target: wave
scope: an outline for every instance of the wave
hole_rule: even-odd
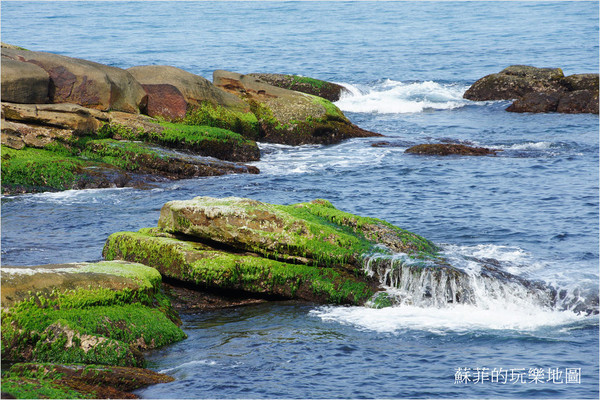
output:
[[[403,82],[387,79],[369,86],[365,85],[353,85],[345,83],[339,83],[347,89],[335,104],[343,111],[362,113],[382,113],[386,114],[407,113],[415,113],[427,110],[442,110],[459,108],[472,103],[462,97],[468,86],[453,83],[449,84],[444,84],[431,81],[417,82]]]
[[[586,284],[580,280],[576,284],[556,285],[523,277],[536,274],[547,266],[544,262],[534,260],[531,254],[517,247],[484,244],[473,246],[445,245],[441,253],[446,261],[441,264],[434,260],[418,260],[404,254],[373,254],[365,258],[365,272],[379,280],[382,288],[365,307],[319,307],[311,313],[325,321],[332,321],[378,332],[394,332],[410,329],[426,330],[438,333],[449,331],[502,330],[531,331],[547,327],[555,327],[597,319],[598,309],[597,285]]]

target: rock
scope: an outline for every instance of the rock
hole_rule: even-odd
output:
[[[380,252],[404,252],[418,259],[435,257],[437,248],[429,241],[377,219],[360,217],[337,210],[329,202],[322,200],[285,206],[263,203],[249,199],[231,198],[219,199],[200,197],[189,201],[175,201],[166,203],[161,211],[158,228],[143,229],[138,232],[122,232],[111,235],[104,246],[103,254],[106,259],[125,259],[155,266],[164,275],[207,288],[223,291],[243,291],[253,297],[258,295],[279,298],[293,298],[326,303],[363,304],[376,290],[373,279],[362,272],[365,254],[376,250]]]
[[[259,79],[271,85],[317,96],[324,98],[332,102],[338,101],[340,98],[342,93],[346,90],[343,86],[325,81],[296,75],[257,73],[252,73],[248,75]]]
[[[139,232],[122,232],[111,235],[106,243],[103,254],[106,259],[118,259],[137,260],[157,268],[163,276],[191,285],[198,291],[211,290],[226,296],[230,293],[243,293],[254,302],[257,297],[272,299],[296,299],[326,303],[358,304],[372,296],[373,289],[372,284],[363,281],[347,271],[327,267],[323,268],[268,259],[251,253],[226,252],[202,243],[178,239],[159,230],[144,229]],[[192,308],[199,307],[193,303]]]
[[[146,111],[147,95],[141,85],[125,70],[85,60],[58,55],[50,53],[9,49],[2,47],[2,56],[13,60],[30,63],[39,66],[47,72],[50,78],[49,99],[51,103],[71,103],[104,111],[113,110],[135,113]]]
[[[462,96],[466,99],[478,101],[493,100],[509,100],[516,99],[523,96],[528,93],[533,92],[555,91],[561,80],[564,76],[562,72],[559,68],[554,69],[550,68],[538,68],[529,66],[515,65],[506,68],[499,73],[488,75],[475,82]]]
[[[598,113],[598,74],[576,74],[565,77],[560,69],[540,68],[519,65],[509,67],[497,74],[491,74],[475,82],[465,93],[463,97],[472,100],[506,100],[517,99],[506,110],[512,112],[530,112],[537,113],[541,112],[582,113]]]
[[[565,87],[567,91],[572,91],[587,90],[598,93],[599,89],[599,74],[588,73],[590,74],[575,74],[564,77],[561,81],[561,84]]]
[[[154,348],[182,339],[186,336],[173,321],[179,321],[160,295],[161,276],[157,271],[144,265],[124,262],[103,262],[99,263],[80,263],[22,267],[2,266],[2,359],[8,361],[28,361],[86,363],[127,366],[143,366],[143,357],[139,350]]]
[[[14,45],[1,42],[0,43],[0,47],[3,48],[18,50],[28,50],[24,48],[19,46]]]
[[[17,363],[10,367],[10,370],[6,371],[2,378],[3,392],[11,395],[15,398],[42,398],[45,393],[51,392],[57,394],[57,398],[117,398],[121,399],[130,398],[138,398],[131,391],[153,384],[164,383],[174,381],[172,377],[142,368],[94,365],[61,364],[41,363]],[[31,387],[36,388],[31,392]]]
[[[522,113],[524,112],[541,113],[556,112],[562,95],[558,92],[552,92],[548,93],[540,92],[530,92],[515,100],[505,111]]]
[[[211,157],[205,157],[189,155],[177,152],[157,146],[143,143],[124,141],[118,141],[110,139],[90,140],[83,151],[86,158],[113,157],[124,161],[118,165],[126,170],[144,174],[158,175],[171,179],[183,179],[204,176],[216,176],[234,173],[246,173],[259,174],[259,169],[253,166],[218,160]]]
[[[26,146],[37,148],[43,148],[56,140],[70,140],[73,136],[73,130],[69,129],[64,129],[46,126],[42,126],[30,125],[9,121],[1,119],[1,144],[11,148],[20,150]]]
[[[349,122],[340,110],[330,102],[319,97],[270,85],[254,77],[226,71],[218,70],[213,72],[213,81],[215,85],[239,97],[248,103],[252,111],[258,119],[260,130],[260,141],[294,145],[313,143],[324,144],[338,143],[342,140],[355,137],[381,136],[375,133],[366,131]]]
[[[161,117],[168,120],[180,120],[185,118],[188,108],[188,104],[183,95],[175,86],[166,84],[142,84],[142,86],[148,95],[147,115],[154,117]]]
[[[182,94],[185,101],[191,105],[198,105],[206,101],[214,105],[220,105],[229,109],[246,112],[249,110],[248,105],[236,97],[216,87],[208,80],[200,76],[172,66],[148,65],[146,66],[138,66],[127,69],[135,79],[143,85],[170,85],[176,88]]]
[[[169,148],[185,150],[201,156],[212,157],[231,162],[245,162],[256,161],[260,159],[260,151],[256,142],[246,139],[239,134],[225,129],[215,127],[190,125],[178,123],[160,123],[145,116],[111,112],[109,116],[110,123],[102,128],[101,136],[119,139],[137,140],[152,143]]]
[[[2,112],[5,119],[19,122],[32,124],[37,126],[42,125],[65,129],[70,129],[79,134],[92,133],[96,132],[108,119],[107,114],[97,110],[87,108],[74,104],[63,103],[61,104],[22,104],[2,102]]]
[[[1,80],[1,97],[3,102],[26,103],[44,103],[48,102],[48,92],[50,83],[50,79],[48,74],[45,70],[34,64],[12,60],[8,58],[2,57]]]
[[[556,111],[560,113],[588,113],[599,114],[599,102],[598,89],[594,92],[590,90],[575,90],[563,94],[560,98],[557,106]]]
[[[404,152],[409,153],[423,155],[436,155],[440,156],[455,155],[481,156],[488,155],[495,155],[498,150],[479,147],[473,147],[460,144],[448,144],[444,143],[442,144],[421,144],[409,148]]]

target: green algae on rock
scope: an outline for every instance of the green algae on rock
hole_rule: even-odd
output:
[[[352,137],[380,136],[378,134],[364,130],[351,123],[335,105],[323,98],[271,85],[255,77],[221,70],[213,72],[213,80],[215,85],[247,102],[258,120],[260,132],[260,141],[293,145],[314,143],[319,144],[333,144]]]
[[[112,262],[63,264],[32,267],[2,267],[2,358],[6,361],[34,361],[72,363],[89,363],[128,366],[143,366],[144,361],[140,351],[165,345],[185,338],[185,334],[177,326],[178,318],[172,310],[169,302],[160,291],[161,275],[154,269],[141,264],[113,261]]]
[[[129,392],[148,385],[174,381],[172,377],[142,368],[95,365],[39,363],[16,363],[7,371],[3,371],[2,380],[2,396],[9,395],[15,398],[58,398],[70,399],[87,398],[138,398]]]
[[[157,228],[146,228],[136,232],[121,232],[110,235],[102,253],[107,260],[119,259],[146,264],[157,268],[165,277],[207,288],[224,291],[240,291],[269,298],[301,299],[323,303],[364,304],[378,289],[376,280],[365,274],[363,263],[365,257],[374,252],[381,253],[403,252],[416,259],[428,260],[437,258],[437,247],[422,237],[396,227],[382,220],[358,216],[338,210],[325,199],[290,205],[277,205],[259,202],[251,199],[198,197],[192,200],[167,202],[163,207]]]

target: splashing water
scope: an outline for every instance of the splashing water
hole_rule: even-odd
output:
[[[462,98],[463,93],[469,87],[456,84],[443,84],[431,81],[406,83],[387,79],[372,86],[359,86],[341,83],[347,90],[335,104],[343,111],[369,113],[380,113],[384,114],[399,113],[410,113],[421,112],[425,110],[439,110],[459,108],[473,103]]]

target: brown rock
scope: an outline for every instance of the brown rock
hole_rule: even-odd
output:
[[[323,144],[333,144],[352,137],[382,136],[375,133],[364,130],[351,123],[337,107],[325,99],[307,94],[270,85],[255,77],[227,71],[218,70],[213,72],[213,81],[215,85],[245,100],[251,107],[259,122],[261,136],[260,141],[293,145],[314,143]]]
[[[1,144],[14,149],[21,149],[26,146],[38,148],[42,148],[58,139],[64,141],[70,139],[73,135],[73,130],[46,126],[29,125],[1,119]]]
[[[259,79],[271,85],[287,89],[318,96],[333,102],[339,100],[341,95],[346,90],[343,86],[333,83],[316,79],[294,75],[257,73],[247,74]]]
[[[437,155],[441,156],[454,155],[467,155],[474,156],[495,155],[498,150],[479,147],[474,147],[458,144],[421,144],[409,148],[404,152],[409,153],[423,155]]]
[[[34,64],[45,70],[50,78],[49,94],[50,102],[55,103],[72,103],[105,111],[109,109],[134,113],[145,111],[147,99],[146,93],[139,83],[125,70],[85,60],[48,53],[2,48],[2,56],[10,59]]]
[[[236,97],[216,87],[209,81],[202,77],[172,66],[168,66],[149,65],[147,66],[135,66],[126,70],[133,75],[137,81],[144,85],[153,85],[162,84],[171,85],[179,90],[188,104],[196,105],[201,103],[207,101],[215,105],[220,105],[233,110],[247,112],[249,109],[248,105]]]
[[[160,117],[170,120],[184,119],[187,111],[188,105],[183,95],[175,86],[167,84],[142,84],[143,87],[148,95],[148,99],[147,114],[152,117]]]
[[[522,113],[525,112],[539,113],[556,112],[559,104],[561,93],[557,92],[552,92],[548,93],[544,92],[531,92],[518,99],[516,99],[505,111]]]
[[[495,100],[511,100],[521,97],[530,92],[551,91],[559,90],[560,81],[564,76],[562,72],[559,68],[554,69],[550,68],[538,68],[529,66],[515,65],[506,68],[499,73],[488,75],[475,82],[462,96],[466,99],[478,101]]]
[[[46,103],[48,100],[48,92],[50,83],[50,79],[47,72],[34,64],[16,61],[2,56],[1,69],[1,97],[3,101],[18,103]]]
[[[101,126],[103,121],[108,121],[108,115],[97,110],[85,108],[75,104],[26,104],[8,103],[2,102],[2,112],[6,120],[16,121],[38,125],[42,125],[66,129],[71,129],[78,133],[85,133],[94,132]]]
[[[593,92],[589,90],[577,90],[565,93],[564,93],[559,100],[556,111],[560,113],[590,113],[599,114],[599,100],[598,91]]]

